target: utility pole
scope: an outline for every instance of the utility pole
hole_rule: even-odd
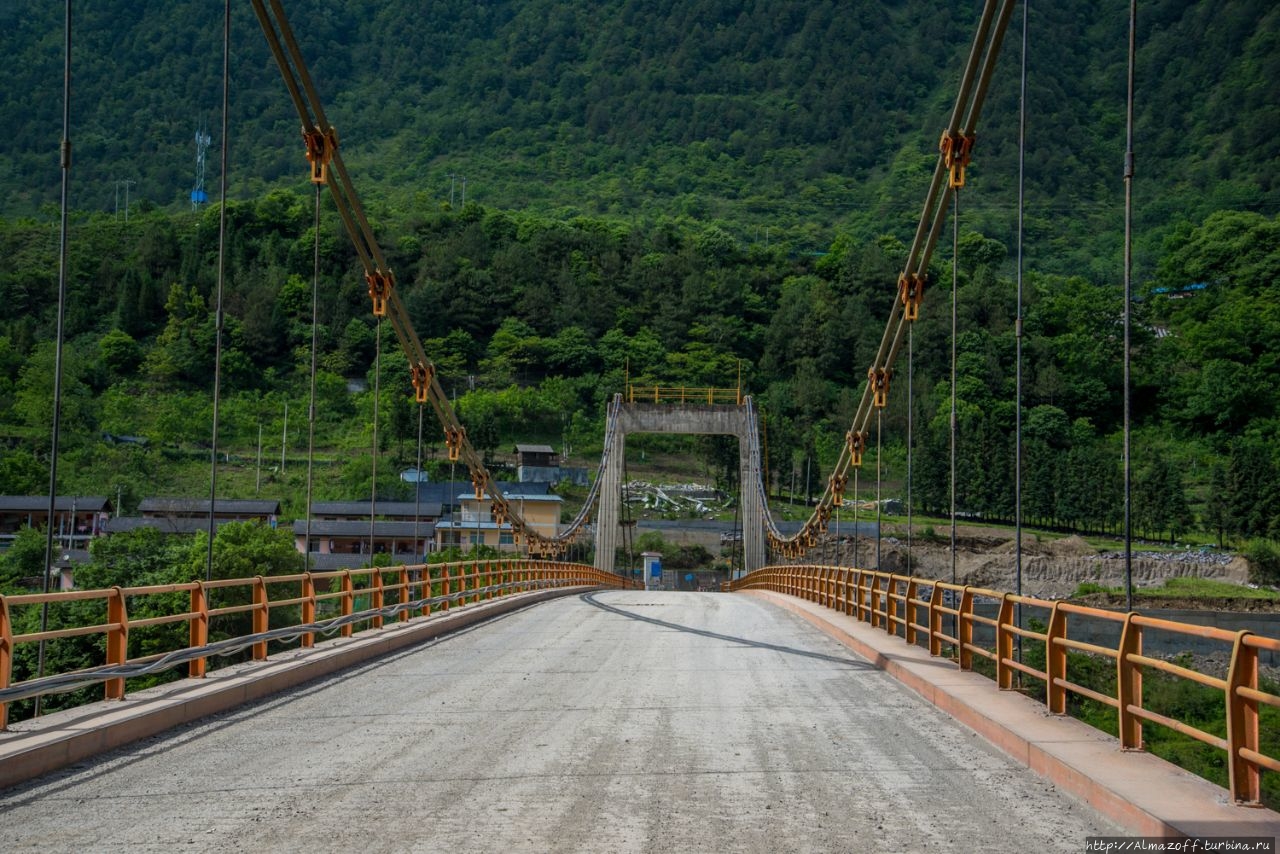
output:
[[[115,181],[115,216],[118,221],[119,217],[119,198],[121,184],[125,189],[125,205],[124,214],[126,223],[128,222],[129,206],[129,188],[137,183],[134,179],[119,179]]]
[[[282,478],[285,472],[287,436],[288,412],[288,404],[285,400],[284,407],[281,452],[281,464],[280,469]]]
[[[262,452],[262,425],[259,421],[258,431],[257,466],[255,486],[255,495],[259,494],[260,490],[261,478]]]

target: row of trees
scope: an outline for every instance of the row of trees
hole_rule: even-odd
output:
[[[779,245],[741,244],[722,228],[677,221],[627,225],[583,218],[562,221],[471,206],[459,211],[420,211],[382,226],[406,305],[477,446],[490,454],[512,440],[564,440],[587,455],[599,437],[605,401],[627,381],[726,387],[741,379],[766,417],[774,479],[797,459],[810,459],[819,484],[836,459],[895,295],[896,266],[906,248],[892,235],[867,243],[843,236],[816,257]],[[1152,534],[1185,532],[1194,517],[1230,536],[1266,532],[1276,516],[1269,502],[1241,480],[1232,501],[1254,504],[1265,518],[1242,523],[1209,507],[1225,493],[1209,488],[1215,465],[1228,470],[1235,442],[1270,450],[1277,430],[1280,313],[1271,294],[1280,266],[1280,222],[1258,214],[1222,212],[1180,232],[1133,306],[1135,471],[1151,478],[1151,495],[1187,495],[1139,519]],[[62,371],[67,486],[109,495],[121,484],[153,482],[168,453],[206,443],[210,429],[214,328],[211,263],[217,212],[171,216],[156,212],[125,225],[99,216],[76,224],[70,277],[73,295]],[[918,503],[933,512],[945,504],[950,402],[949,281],[958,277],[957,388],[961,509],[990,518],[1011,518],[1017,303],[1003,243],[968,231],[955,258],[936,256],[922,313],[894,380],[883,426],[885,447],[905,449],[909,373]],[[1024,310],[1025,513],[1041,523],[1091,530],[1114,529],[1121,377],[1121,298],[1116,286],[1038,273],[1028,271]],[[309,380],[314,233],[303,198],[275,191],[253,204],[229,207],[235,237],[227,284],[220,439],[231,454],[250,456],[260,436],[283,436],[281,452],[304,447]],[[352,498],[372,474],[348,452],[370,447],[376,386],[379,445],[404,461],[414,458],[417,422],[403,358],[386,328],[380,348],[352,251],[327,217],[320,236],[317,437],[321,448],[340,455],[351,476],[329,482]],[[39,492],[53,386],[52,305],[35,297],[56,267],[46,232],[39,224],[0,220],[0,249],[17,262],[0,270],[0,300],[16,309],[0,319],[0,424],[10,445],[0,454],[1,492]],[[144,436],[160,452],[102,447],[102,434]],[[439,428],[428,418],[425,441],[438,445]]]

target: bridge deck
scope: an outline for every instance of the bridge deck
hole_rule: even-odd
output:
[[[27,849],[475,851],[1080,850],[1085,836],[1120,832],[1086,806],[1061,793],[794,615],[749,596],[612,592],[556,600],[397,654],[0,794],[7,848]]]

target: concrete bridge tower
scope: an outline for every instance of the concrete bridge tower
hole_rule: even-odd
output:
[[[739,445],[741,510],[745,570],[749,572],[765,566],[764,494],[761,487],[762,469],[754,412],[749,396],[740,404],[649,403],[635,402],[616,404],[614,429],[605,431],[609,443],[599,496],[600,505],[597,520],[595,567],[610,572],[615,571],[614,560],[620,537],[619,525],[626,435],[630,433],[659,433],[729,435],[738,437]]]

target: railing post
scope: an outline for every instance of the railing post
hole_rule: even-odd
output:
[[[1060,642],[1066,638],[1068,621],[1066,612],[1059,609],[1059,603],[1055,602],[1050,613],[1047,631],[1045,655],[1046,660],[1047,704],[1049,712],[1056,715],[1066,715],[1067,690],[1059,681],[1066,681],[1068,659],[1067,648]]]
[[[1236,636],[1229,665],[1225,690],[1229,787],[1234,801],[1246,803],[1257,803],[1261,801],[1261,772],[1258,766],[1239,754],[1242,749],[1260,753],[1259,710],[1257,700],[1242,696],[1239,688],[1258,690],[1259,666],[1258,650],[1243,643],[1250,632],[1242,629]]]
[[[10,684],[12,676],[13,642],[13,635],[8,603],[4,596],[0,594],[0,689],[7,688]],[[8,704],[0,701],[0,731],[7,729]]]
[[[1014,617],[1014,603],[1009,599],[1010,594],[1006,592],[1002,597],[996,625],[997,684],[1001,690],[1012,690],[1014,681],[1013,677],[1015,670],[1010,666],[1005,662],[1012,660],[1014,645],[1014,634],[1010,629],[1010,624]]]
[[[189,646],[195,648],[208,644],[208,630],[209,622],[206,590],[202,581],[196,581],[190,592],[190,611],[193,615],[188,621]],[[207,657],[201,656],[190,661],[188,665],[188,678],[202,678],[206,675]]]
[[[304,600],[301,604],[301,619],[304,624],[314,623],[316,619],[317,603],[314,579],[309,571],[303,573],[301,589],[301,596]],[[306,648],[314,647],[315,641],[314,633],[305,633],[301,639],[301,647]]]
[[[341,577],[341,589],[340,612],[343,617],[350,616],[354,610],[354,587],[350,570],[343,570]],[[341,637],[351,637],[353,633],[353,624],[347,623],[340,628],[339,633]]]
[[[405,606],[408,602],[412,601],[410,577],[409,571],[407,565],[400,566],[399,578],[400,590],[397,602],[400,606]],[[410,618],[409,609],[406,607],[401,607],[398,613],[398,622],[407,622]]]
[[[872,580],[869,593],[870,599],[869,603],[870,609],[870,624],[873,629],[880,626],[880,615],[878,607],[879,603],[880,585],[880,576],[877,574],[872,576]]]
[[[421,571],[422,575],[422,582],[419,595],[423,602],[420,611],[420,616],[429,616],[432,610],[430,599],[435,595],[434,586],[433,568],[428,564],[424,564]]]
[[[1119,706],[1119,736],[1122,749],[1131,750],[1142,750],[1142,720],[1130,711],[1130,707],[1143,708],[1142,685],[1142,668],[1128,660],[1130,655],[1142,655],[1142,627],[1134,621],[1135,613],[1130,612],[1126,617],[1121,636],[1117,659],[1117,690]]]
[[[447,611],[450,606],[450,602],[449,598],[451,591],[450,564],[446,563],[442,565],[442,589],[441,591],[443,599],[441,605],[441,610]]]
[[[106,664],[111,665],[124,665],[127,658],[128,622],[126,604],[121,588],[117,586],[111,588],[111,593],[107,601],[107,619],[108,627],[106,641]],[[105,699],[123,699],[125,692],[125,679],[121,677],[105,681]]]
[[[263,576],[259,575],[254,578],[253,592],[254,606],[252,613],[252,632],[255,634],[267,631],[269,626],[269,604],[266,585]],[[267,644],[264,640],[252,645],[252,655],[254,660],[261,661],[267,659]]]
[[[916,608],[915,601],[918,595],[918,582],[914,576],[907,579],[906,598],[904,604],[905,641],[914,646],[917,642],[918,629],[916,623]]]
[[[972,644],[973,630],[972,614],[973,610],[973,595],[969,585],[965,585],[960,598],[957,621],[957,633],[959,665],[961,670],[972,670],[972,651],[968,648]]]
[[[384,606],[384,588],[381,568],[373,567],[370,574],[371,590],[371,608],[376,611],[380,611]],[[379,613],[372,618],[372,628],[381,629],[384,625],[384,617]]]
[[[943,590],[939,582],[934,581],[928,608],[929,623],[928,640],[930,656],[942,656],[942,640],[940,636],[942,632],[942,613],[941,608],[943,596]]]
[[[888,577],[888,584],[885,598],[886,620],[885,630],[889,634],[897,638],[898,624],[895,619],[898,615],[900,585],[903,581],[896,575],[891,573]]]

